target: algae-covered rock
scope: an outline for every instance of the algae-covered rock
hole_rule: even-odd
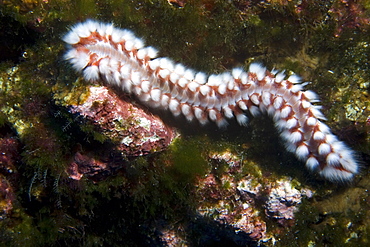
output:
[[[365,246],[369,245],[369,160],[370,150],[369,127],[369,86],[370,76],[368,63],[369,53],[369,1],[242,1],[192,1],[143,0],[139,1],[57,1],[3,1],[1,5],[0,51],[7,51],[0,59],[0,217],[0,232],[2,243],[7,246],[149,246],[227,246]],[[65,46],[61,39],[70,26],[89,18],[112,23],[130,29],[159,50],[158,54],[208,74],[219,73],[234,67],[245,67],[252,62],[259,62],[271,69],[286,70],[287,74],[297,73],[310,83],[305,87],[320,95],[322,109],[333,132],[356,152],[361,164],[361,171],[351,184],[335,184],[326,182],[305,170],[303,164],[284,150],[271,120],[265,116],[252,117],[247,128],[238,127],[233,121],[225,130],[218,130],[212,124],[202,127],[178,118],[160,119],[150,114],[138,104],[125,103],[127,96],[107,88],[100,82],[84,82],[64,60]],[[136,118],[119,113],[122,105],[141,113]],[[172,142],[175,126],[181,135]]]

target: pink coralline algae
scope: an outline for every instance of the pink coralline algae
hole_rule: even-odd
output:
[[[116,144],[116,150],[121,151],[124,156],[131,157],[139,156],[163,150],[170,144],[176,133],[164,124],[161,119],[151,114],[146,112],[141,108],[139,108],[117,96],[112,90],[106,87],[90,87],[90,94],[83,104],[71,106],[71,112],[80,114],[87,119],[89,123],[94,125],[98,131]]]
[[[218,176],[212,173],[208,174],[205,178],[199,180],[199,193],[202,197],[202,202],[198,209],[199,214],[211,217],[221,223],[226,223],[234,228],[236,232],[241,231],[249,235],[252,239],[260,241],[267,241],[272,238],[274,233],[270,231],[266,217],[273,219],[278,225],[289,227],[295,219],[295,214],[304,197],[311,197],[313,193],[309,188],[297,188],[289,178],[281,178],[277,181],[270,179],[257,176],[259,172],[241,177],[235,175],[242,173],[243,166],[241,158],[230,152],[219,153],[211,154],[210,157],[215,164],[224,164],[226,170],[223,174]]]

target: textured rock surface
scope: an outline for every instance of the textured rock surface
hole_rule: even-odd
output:
[[[103,134],[115,143],[117,150],[122,151],[123,155],[131,157],[144,155],[163,150],[170,144],[173,139],[175,134],[174,130],[166,126],[161,119],[147,112],[120,98],[107,87],[90,87],[90,93],[83,104],[79,105],[71,105],[71,113],[77,113],[83,116]]]
[[[370,10],[366,1],[311,1],[291,0],[251,1],[245,0],[223,1],[188,1],[183,8],[160,0],[140,0],[84,1],[57,0],[53,1],[2,1],[1,36],[5,41],[0,45],[11,57],[2,54],[0,68],[0,138],[13,137],[20,144],[11,159],[2,148],[0,154],[2,164],[0,194],[3,213],[0,222],[1,243],[5,246],[164,246],[168,245],[215,246],[301,246],[368,246],[370,239],[370,177],[368,164],[370,160],[369,65],[369,26],[367,21]],[[110,156],[111,137],[85,118],[67,111],[65,107],[83,104],[91,91],[72,69],[62,62],[66,49],[61,38],[72,24],[97,16],[102,20],[130,29],[160,51],[160,56],[168,57],[191,68],[208,74],[221,72],[237,66],[246,67],[252,62],[261,62],[267,67],[297,72],[304,81],[312,81],[306,88],[317,92],[321,100],[322,110],[328,118],[327,123],[340,138],[357,151],[364,164],[361,172],[351,184],[330,184],[304,171],[303,165],[282,151],[273,124],[266,123],[267,117],[251,119],[249,127],[237,128],[232,124],[223,132],[208,126],[198,130],[198,134],[179,138],[163,152],[140,156],[123,163],[124,157]],[[289,209],[287,202],[297,200],[289,194],[308,188],[315,192],[311,199],[304,199],[293,208],[295,220],[275,217],[285,213],[276,213],[268,203],[271,196],[280,208]],[[275,181],[286,181],[291,187],[279,186]],[[113,174],[115,165],[125,168]],[[122,139],[112,137],[118,145]],[[70,173],[65,172],[76,162]],[[225,157],[216,158],[208,153]],[[186,125],[181,131],[186,134]],[[282,193],[272,192],[277,188]]]
[[[283,178],[277,181],[253,174],[242,177],[237,176],[243,172],[243,160],[235,154],[228,152],[223,153],[214,153],[210,155],[213,164],[219,164],[224,163],[225,172],[220,178],[215,174],[209,174],[203,179],[199,180],[200,193],[206,203],[202,204],[198,209],[200,214],[209,216],[222,223],[226,223],[234,227],[235,231],[241,231],[249,235],[250,238],[260,241],[265,241],[273,237],[272,231],[268,231],[266,218],[273,218],[277,224],[285,226],[292,225],[295,219],[295,213],[298,212],[298,207],[304,197],[311,197],[313,193],[310,189],[301,188],[297,189],[295,185],[287,178]]]
[[[123,160],[117,161],[116,162],[112,159],[105,161],[98,160],[94,158],[87,154],[83,154],[77,151],[74,156],[73,161],[69,165],[67,169],[67,173],[69,177],[75,180],[80,180],[84,176],[94,181],[99,181],[110,176],[117,170],[123,166]]]

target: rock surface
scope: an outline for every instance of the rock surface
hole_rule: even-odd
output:
[[[175,135],[175,131],[169,127],[165,125],[161,119],[149,113],[127,101],[120,98],[110,89],[106,87],[90,87],[90,94],[82,105],[72,105],[70,111],[81,115],[88,120],[88,122],[98,129],[100,133],[107,137],[117,145],[116,148],[122,152],[124,156],[133,157],[144,155],[163,150],[171,143]]]

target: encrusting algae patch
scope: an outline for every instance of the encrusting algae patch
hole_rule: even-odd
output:
[[[3,243],[9,246],[49,245],[169,246],[174,243],[186,246],[199,246],[231,243],[235,246],[257,245],[274,246],[346,245],[367,246],[369,239],[369,178],[368,173],[369,149],[369,68],[367,62],[369,52],[368,1],[271,1],[254,3],[250,1],[50,1],[2,2],[0,45],[1,56],[0,73],[0,228]],[[122,136],[123,130],[133,129],[140,140],[161,140],[161,134],[144,137],[142,130],[150,131],[148,118],[109,118],[107,100],[116,98],[145,112],[150,112],[116,88],[103,90],[102,82],[88,82],[78,76],[63,58],[67,49],[61,40],[75,24],[91,19],[129,29],[159,51],[158,56],[172,58],[172,62],[207,74],[221,74],[236,67],[247,68],[252,63],[264,64],[268,68],[285,69],[288,79],[293,71],[302,76],[302,81],[311,81],[304,88],[318,93],[327,124],[336,136],[354,150],[361,167],[351,183],[338,184],[328,182],[302,168],[305,164],[285,150],[271,120],[263,114],[250,119],[247,127],[240,127],[232,119],[225,130],[211,124],[203,126],[187,122],[186,117],[175,117],[154,109],[168,131],[174,131],[173,139],[162,145],[140,149],[140,145],[132,145],[133,136]],[[90,104],[91,88],[98,92],[108,90],[111,97],[100,97]],[[130,145],[129,151],[120,149],[122,143]],[[264,97],[255,97],[253,101],[263,103]],[[86,109],[84,115],[72,109]],[[159,96],[156,90],[151,97]]]

